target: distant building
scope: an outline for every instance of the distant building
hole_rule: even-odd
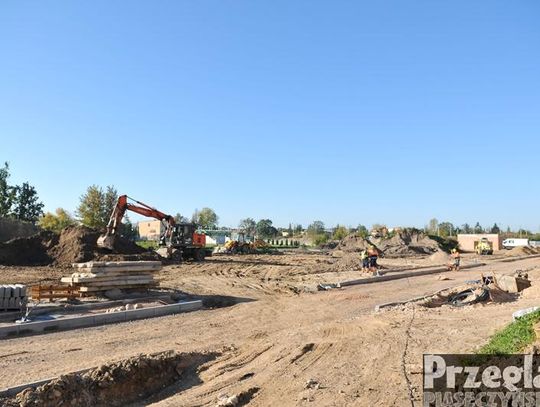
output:
[[[231,231],[229,230],[204,230],[205,235],[206,233],[207,239],[207,244],[214,244],[221,245],[225,244],[225,242],[231,239]]]
[[[165,227],[161,221],[157,220],[147,220],[138,222],[138,230],[140,238],[144,240],[159,240],[161,234],[165,231]]]
[[[493,250],[497,251],[502,249],[502,237],[498,234],[458,234],[457,237],[460,249],[467,252],[474,252],[479,241],[483,238],[487,239],[492,244]]]

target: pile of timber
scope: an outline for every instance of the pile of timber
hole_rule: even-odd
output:
[[[154,287],[159,284],[154,279],[154,273],[162,269],[162,263],[158,261],[117,261],[115,262],[98,262],[76,263],[72,266],[78,270],[70,276],[61,278],[61,282],[77,287],[81,293],[97,294],[97,293],[113,289],[144,289]]]

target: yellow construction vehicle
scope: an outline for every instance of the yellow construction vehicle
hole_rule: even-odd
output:
[[[247,241],[246,237],[244,232],[238,232],[230,241],[225,242],[225,248],[227,252],[234,254],[240,253],[243,254],[249,254],[255,252],[255,248],[253,243]]]
[[[480,255],[492,255],[493,253],[493,249],[492,242],[491,242],[486,238],[482,238],[481,240],[476,243],[476,253]]]

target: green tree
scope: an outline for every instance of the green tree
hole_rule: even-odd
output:
[[[476,234],[480,234],[484,233],[484,229],[482,227],[479,222],[477,222],[474,228],[474,233]]]
[[[246,219],[242,219],[239,223],[239,228],[244,231],[247,235],[252,236],[256,234],[257,228],[256,230],[257,225],[254,219],[250,218],[244,218]]]
[[[323,222],[321,221],[314,221],[313,223],[308,226],[307,231],[308,236],[313,237],[317,235],[323,234],[325,231],[325,226]]]
[[[445,237],[451,236],[455,235],[455,229],[454,225],[450,222],[441,222],[438,226],[439,234],[440,236]]]
[[[469,234],[473,233],[473,229],[471,227],[468,223],[466,223],[462,225],[461,229],[464,234]]]
[[[213,209],[205,207],[200,210],[195,210],[195,211],[192,217],[192,221],[199,225],[202,229],[214,229],[217,227],[219,218]]]
[[[41,215],[42,217],[44,204],[40,202],[36,189],[27,182],[25,182],[20,186],[15,186],[15,194],[14,207],[12,211],[13,217],[20,220],[31,222],[37,222]]]
[[[357,232],[355,233],[359,234],[357,235],[363,238],[367,238],[369,235],[369,231],[366,226],[360,224],[357,229]]]
[[[177,224],[182,223],[188,223],[189,221],[189,219],[187,217],[183,216],[179,213],[177,213],[174,217],[175,221]]]
[[[121,226],[121,235],[125,238],[129,240],[134,241],[139,237],[138,232],[138,228],[131,221],[128,215],[125,215]]]
[[[292,225],[290,222],[288,228],[287,232],[289,237],[292,237],[293,235],[293,230]]]
[[[86,193],[80,197],[80,202],[77,211],[77,215],[83,225],[93,228],[100,229],[104,228],[107,224],[118,199],[118,194],[116,190],[113,186],[108,186],[105,191],[100,187],[96,185],[88,186]]]
[[[57,208],[54,214],[50,212],[45,213],[39,220],[39,225],[42,229],[51,231],[59,233],[66,227],[76,224],[76,220],[63,208]]]
[[[318,246],[327,242],[329,238],[327,234],[326,233],[322,233],[315,236],[313,243]]]
[[[16,197],[16,189],[8,184],[8,180],[10,176],[9,165],[6,161],[3,168],[0,168],[0,217],[7,217],[11,214],[11,210]]]
[[[340,240],[344,238],[348,235],[348,230],[347,228],[343,226],[337,225],[334,229],[332,238],[335,240]]]
[[[439,223],[437,219],[436,218],[432,218],[429,222],[427,228],[427,233],[434,235],[438,234],[438,229]]]
[[[491,229],[490,232],[494,234],[499,234],[501,231],[498,225],[496,224],[498,223],[494,223],[494,224]]]
[[[303,231],[303,228],[301,224],[300,224],[296,225],[296,226],[294,230],[295,235],[301,235]]]
[[[269,219],[261,219],[256,225],[256,230],[257,236],[262,237],[269,237],[276,236],[278,232],[276,228],[272,225],[272,221]]]

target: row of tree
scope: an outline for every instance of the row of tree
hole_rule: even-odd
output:
[[[47,212],[39,221],[40,226],[44,229],[58,232],[67,226],[79,223],[86,226],[96,229],[103,229],[109,221],[112,212],[119,198],[118,192],[114,186],[108,186],[104,188],[92,184],[80,198],[75,217],[63,208],[58,208],[55,213]],[[217,227],[219,218],[215,212],[209,208],[203,208],[200,210],[196,210],[190,219],[205,229],[213,229]],[[138,233],[137,229],[132,223],[127,213],[123,220],[121,234],[129,238],[136,238]],[[177,223],[190,222],[187,218],[177,212],[175,219]]]
[[[492,227],[483,227],[478,221],[473,227],[467,223],[460,226],[455,226],[450,222],[439,222],[436,218],[432,218],[425,228],[426,233],[443,237],[457,236],[457,234],[482,234],[487,233],[498,234],[500,233],[509,237],[522,236],[526,237],[535,236],[535,234],[528,230],[522,229],[515,231],[508,226],[504,232],[495,222]]]
[[[43,228],[49,230],[59,231],[67,226],[79,223],[92,228],[102,229],[107,225],[111,213],[118,199],[118,192],[114,186],[101,187],[96,185],[91,185],[81,197],[74,217],[64,208],[58,208],[54,213],[48,212],[43,214],[43,204],[39,199],[36,189],[27,182],[15,186],[9,183],[10,173],[9,164],[5,162],[0,171],[0,217],[5,217],[37,223]],[[455,236],[460,233],[502,233],[508,236],[514,236],[535,237],[530,231],[522,229],[514,232],[508,227],[504,233],[496,223],[490,227],[483,227],[478,221],[473,227],[466,223],[458,227],[449,222],[440,222],[434,217],[425,228],[426,233],[443,237]],[[290,222],[287,228],[276,228],[271,219],[261,219],[257,222],[252,218],[244,218],[240,222],[238,227],[250,235],[268,239],[279,235],[285,231],[289,237],[298,236],[304,232],[302,225],[293,226]],[[311,223],[305,231],[307,236],[316,242],[323,243],[330,239],[340,240],[351,233],[356,233],[365,238],[369,233],[367,227],[360,225],[356,228],[348,228],[340,224],[328,231],[322,221],[317,220]],[[219,224],[219,217],[213,209],[207,207],[195,210],[190,220],[206,230],[216,229]],[[137,231],[127,215],[124,217],[122,233],[129,237],[136,237]],[[187,217],[177,213],[175,218],[178,223],[190,221]],[[374,229],[383,225],[373,225]]]

